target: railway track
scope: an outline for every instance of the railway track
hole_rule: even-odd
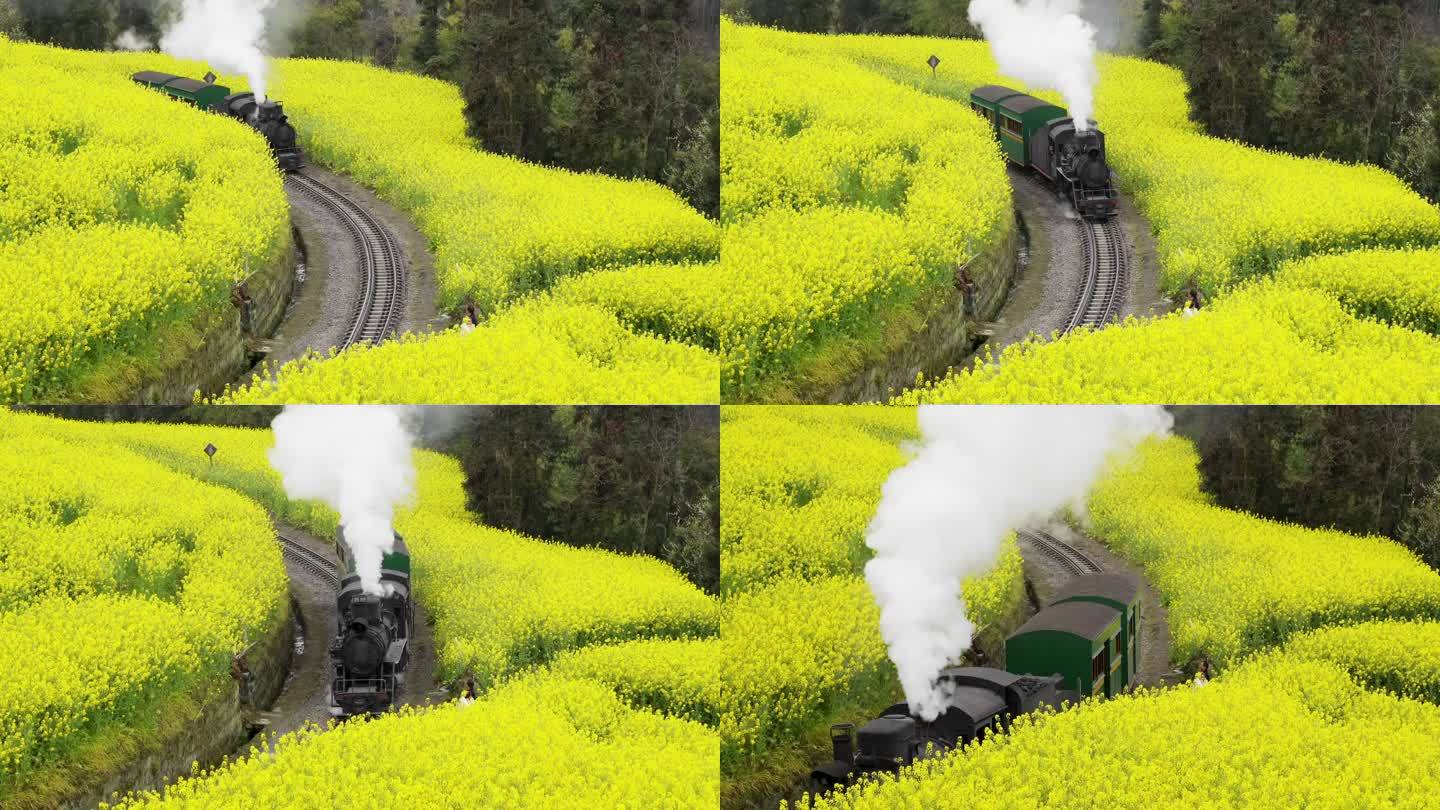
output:
[[[1076,576],[1103,572],[1103,567],[1077,549],[1046,532],[1031,530],[1018,531],[1019,536],[1027,540],[1042,553]]]
[[[296,541],[283,535],[277,535],[281,542],[284,556],[302,569],[335,588],[339,587],[339,579],[334,561]]]
[[[405,269],[399,244],[389,229],[344,194],[314,177],[301,172],[292,172],[285,177],[288,185],[329,211],[342,223],[350,234],[360,260],[361,287],[351,314],[351,325],[339,348],[345,349],[360,343],[378,344],[395,334],[399,327],[404,308],[406,287]]]
[[[1087,268],[1085,281],[1078,290],[1070,319],[1064,330],[1068,333],[1083,327],[1100,328],[1118,318],[1122,308],[1129,276],[1129,258],[1127,245],[1117,217],[1104,222],[1081,221],[1080,226],[1085,246]]]

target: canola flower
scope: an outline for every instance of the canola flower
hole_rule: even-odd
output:
[[[272,807],[323,810],[339,806],[362,808],[392,807],[399,796],[413,808],[498,807],[576,808],[583,807],[658,808],[681,810],[719,805],[715,732],[697,723],[628,707],[605,686],[585,680],[543,674],[508,682],[467,707],[451,703],[425,710],[406,709],[368,721],[351,721],[323,733],[297,732],[281,740],[273,751],[254,750],[249,757],[167,787],[163,796],[151,793],[131,797],[115,806],[126,810],[205,809]]]
[[[767,44],[768,32],[723,21],[721,41],[721,152],[723,251],[718,270],[665,297],[676,306],[656,306],[651,296],[625,288],[624,278],[580,280],[581,296],[603,302],[719,348],[724,364],[723,390],[727,399],[742,399],[765,379],[794,373],[816,349],[832,339],[874,328],[884,314],[907,308],[951,284],[956,269],[1009,231],[1011,198],[998,148],[977,118],[962,107],[918,93],[819,52],[799,59]],[[645,280],[652,287],[666,286],[671,276],[661,270]]]
[[[46,429],[60,420],[0,413],[0,528],[0,664],[11,673],[9,686],[0,696],[0,793],[65,757],[103,728],[129,726],[163,704],[227,670],[230,656],[287,618],[285,573],[265,512],[241,496],[176,473],[112,444],[81,441]]]
[[[427,337],[409,336],[374,347],[361,347],[292,361],[269,375],[255,374],[247,386],[225,391],[216,404],[348,403],[392,403],[459,404],[481,401],[500,404],[579,404],[601,402],[616,404],[698,404],[719,400],[719,361],[706,349],[628,330],[618,316],[599,307],[537,299],[509,308],[466,335],[455,329]]]
[[[1337,300],[1349,311],[1361,317],[1401,326],[1440,336],[1440,249],[1400,249],[1364,251],[1312,257],[1283,265],[1277,276],[1280,283],[1287,286],[1321,290]]]
[[[1340,808],[1421,808],[1431,806],[1440,768],[1440,751],[1432,744],[1440,729],[1440,707],[1367,690],[1335,664],[1267,656],[1221,676],[1202,689],[1147,690],[1104,701],[1090,701],[1060,714],[1025,715],[1010,732],[907,770],[901,778],[870,782],[814,801],[821,810],[896,808],[980,808],[1109,807]]]
[[[719,639],[714,637],[691,639],[640,639],[611,645],[595,645],[562,654],[549,666],[550,671],[568,677],[584,678],[609,685],[631,705],[691,719],[713,728],[719,725],[724,697],[723,685],[717,675],[725,666],[726,657],[732,650]]]
[[[1049,343],[1021,342],[971,368],[919,385],[893,400],[902,404],[1059,403],[1285,404],[1440,403],[1440,337],[1359,317],[1325,291],[1300,285],[1283,270],[1280,278],[1255,283],[1226,296],[1189,318],[1179,314],[1146,321],[1133,320],[1098,331],[1083,331]]]
[[[1412,552],[1388,539],[1291,525],[1231,511],[1210,504],[1200,488],[1197,451],[1187,439],[1173,438],[1144,444],[1134,459],[1115,468],[1090,494],[1089,507],[1092,529],[1110,548],[1140,566],[1168,604],[1173,659],[1182,661],[1205,653],[1222,669],[1240,657],[1281,643],[1294,634],[1319,627],[1377,619],[1440,618],[1440,575],[1422,564]]]
[[[482,686],[507,673],[545,662],[563,650],[642,637],[678,637],[715,635],[720,617],[713,601],[661,560],[543,542],[506,531],[481,526],[460,518],[432,515],[422,509],[397,521],[397,528],[408,539],[415,566],[418,594],[435,620],[439,652],[437,666],[442,678],[455,678],[471,667]]]
[[[1377,621],[1324,628],[1292,636],[1283,649],[1285,656],[1296,659],[1328,661],[1343,667],[1354,679],[1370,688],[1432,703],[1440,703],[1440,621]]]
[[[779,576],[809,578],[857,572],[870,555],[863,534],[880,501],[880,489],[889,474],[907,461],[899,443],[920,439],[914,409],[859,406],[838,411],[828,407],[782,406],[736,406],[722,409],[723,439],[721,445],[721,590],[730,593],[752,590]]]
[[[150,348],[165,330],[229,308],[230,286],[282,260],[290,244],[288,210],[279,175],[262,137],[219,116],[206,114],[134,84],[128,74],[142,63],[138,56],[101,55],[12,42],[0,36],[0,101],[9,112],[0,123],[0,250],[0,402],[54,400],[76,397],[90,374]],[[202,74],[200,66],[148,53],[144,64],[153,69]],[[73,103],[75,86],[86,87],[86,103]]]

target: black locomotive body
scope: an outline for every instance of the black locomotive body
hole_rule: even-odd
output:
[[[1119,195],[1115,188],[1115,178],[1107,162],[1105,135],[1092,121],[1084,121],[1081,129],[1065,109],[1007,87],[990,85],[977,88],[971,94],[971,108],[986,119],[1008,161],[1018,166],[1031,168],[1049,180],[1062,195],[1066,196],[1079,214],[1086,219],[1103,220],[1112,217],[1118,208]]]
[[[214,75],[207,75],[205,82],[153,71],[143,71],[134,74],[131,80],[202,109],[226,115],[243,122],[263,135],[272,151],[280,168],[287,173],[304,167],[304,152],[299,148],[296,130],[289,122],[281,104],[272,100],[257,103],[254,92],[231,93],[228,87],[214,84]]]
[[[409,655],[409,644],[414,627],[414,608],[410,596],[411,581],[409,552],[402,538],[396,533],[392,552],[383,555],[381,571],[382,594],[367,593],[363,588],[354,561],[343,542],[341,546],[341,580],[337,600],[337,630],[329,650],[331,662],[330,713],[337,716],[380,713],[391,708],[404,684]]]
[[[811,771],[809,787],[812,794],[822,794],[835,788],[853,784],[865,777],[882,773],[897,774],[903,768],[921,760],[942,755],[962,745],[978,741],[995,732],[1007,730],[1017,716],[1048,706],[1059,710],[1065,703],[1078,703],[1077,693],[1061,689],[1063,680],[1059,675],[1041,677],[1015,674],[1003,670],[984,667],[954,667],[942,671],[937,684],[947,697],[948,709],[929,722],[914,716],[906,703],[895,704],[857,731],[853,724],[837,724],[830,729],[834,759]]]
[[[224,99],[224,108],[231,116],[243,121],[262,134],[270,145],[279,167],[286,172],[296,171],[304,166],[303,151],[299,148],[296,130],[289,122],[280,103],[270,100],[256,103],[254,92],[242,92],[229,95]]]

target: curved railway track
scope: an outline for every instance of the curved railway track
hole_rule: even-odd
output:
[[[339,587],[339,579],[334,561],[296,541],[283,535],[277,535],[280,539],[285,557],[302,569],[335,588]]]
[[[406,286],[405,269],[399,244],[387,227],[344,194],[314,177],[300,171],[286,175],[286,182],[334,215],[350,234],[360,261],[361,287],[351,314],[351,325],[339,349],[345,349],[360,343],[380,344],[398,330],[404,310]]]
[[[1103,572],[1103,567],[1077,549],[1046,532],[1031,530],[1018,531],[1019,536],[1027,540],[1043,554],[1076,576]]]
[[[1080,226],[1084,240],[1087,266],[1085,281],[1077,292],[1070,318],[1064,330],[1066,334],[1083,327],[1101,328],[1119,317],[1123,304],[1129,277],[1129,261],[1128,248],[1117,217],[1103,222],[1081,221]]]

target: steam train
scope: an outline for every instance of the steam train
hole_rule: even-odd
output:
[[[1019,166],[1032,168],[1052,183],[1061,194],[1068,196],[1076,211],[1087,220],[1104,220],[1114,216],[1118,206],[1118,193],[1114,187],[1114,177],[1106,161],[1105,134],[1091,123],[1087,129],[1081,131],[1065,109],[1009,88],[989,84],[974,90],[971,95],[971,107],[988,121],[1009,161]]]
[[[341,577],[337,600],[337,630],[329,650],[332,674],[329,692],[331,714],[338,717],[379,713],[391,708],[404,681],[409,655],[409,643],[414,626],[414,607],[410,597],[411,578],[409,552],[401,536],[396,533],[392,552],[383,555],[381,565],[382,594],[377,595],[364,592],[353,557],[343,541],[343,527],[340,554]]]
[[[912,714],[907,703],[894,704],[858,730],[847,722],[831,727],[833,760],[816,767],[809,776],[808,790],[813,796],[881,774],[897,775],[903,768],[925,759],[936,757],[1009,728],[1017,716],[1047,707],[1060,710],[1087,697],[1111,697],[1132,687],[1139,658],[1139,582],[1121,574],[1103,573],[1074,577],[1059,590],[1046,608],[1038,612],[1006,639],[1006,670],[986,667],[957,667],[944,669],[937,678],[937,688],[949,704],[944,712],[929,722]]]
[[[304,152],[299,148],[296,130],[290,124],[281,104],[272,100],[257,102],[254,92],[231,93],[229,88],[214,84],[214,74],[207,74],[205,82],[152,71],[134,73],[132,80],[141,85],[155,89],[207,111],[220,113],[238,119],[259,132],[270,146],[280,168],[287,173],[304,167]]]

